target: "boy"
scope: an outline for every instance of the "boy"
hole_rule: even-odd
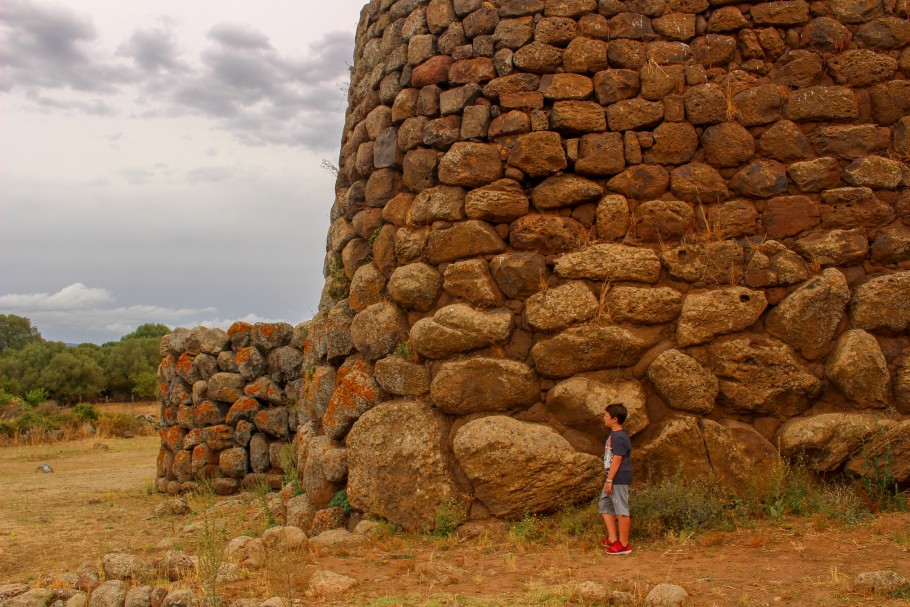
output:
[[[609,535],[602,542],[606,555],[622,555],[631,553],[630,537],[631,523],[629,504],[629,487],[632,481],[631,452],[631,441],[623,426],[628,414],[627,408],[621,404],[612,404],[607,407],[604,419],[605,426],[611,430],[605,445],[604,464],[606,472],[605,484],[599,500],[599,511],[602,515]]]

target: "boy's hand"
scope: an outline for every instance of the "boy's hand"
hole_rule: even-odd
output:
[[[611,483],[606,483],[604,487],[604,491],[607,495],[611,495],[613,491],[613,484]]]

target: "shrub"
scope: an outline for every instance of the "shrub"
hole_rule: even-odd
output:
[[[107,437],[111,438],[122,437],[129,434],[136,435],[149,434],[151,430],[150,426],[144,421],[139,419],[133,415],[121,413],[102,413],[95,422],[96,434],[101,437]]]
[[[96,407],[89,403],[77,403],[72,411],[72,414],[84,422],[94,421],[98,419],[99,413]]]
[[[466,515],[463,508],[451,501],[447,500],[440,503],[436,508],[433,534],[439,537],[448,537],[457,530],[458,526],[464,522]]]
[[[284,480],[285,485],[291,485],[294,496],[298,496],[304,493],[299,481],[295,451],[293,443],[285,443],[281,448],[278,454],[278,459],[283,472]]]
[[[708,529],[729,528],[735,515],[738,500],[733,494],[729,493],[712,480],[684,480],[678,476],[637,490],[634,497],[634,532],[645,537],[659,536],[668,532],[691,531]]]
[[[343,489],[335,493],[329,503],[327,507],[340,507],[344,512],[344,514],[349,516],[354,511],[348,500],[347,491]]]
[[[544,522],[540,517],[535,514],[527,514],[520,520],[512,523],[509,530],[509,536],[515,543],[533,543],[542,540],[546,535]]]
[[[26,403],[32,406],[35,406],[46,402],[49,396],[49,392],[43,388],[39,388],[27,391],[24,398]]]
[[[862,488],[861,492],[870,510],[874,513],[885,510],[905,511],[907,507],[907,495],[901,492],[900,488],[892,473],[893,465],[890,446],[886,446],[881,451],[865,453],[865,469],[862,478]]]

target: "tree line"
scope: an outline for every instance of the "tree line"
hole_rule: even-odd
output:
[[[39,395],[65,403],[95,401],[105,397],[117,400],[152,399],[157,396],[156,368],[160,359],[159,346],[161,337],[171,331],[163,324],[144,324],[118,341],[108,342],[100,346],[88,342],[74,346],[43,339],[37,327],[27,318],[10,314],[0,314],[0,393],[25,399],[32,395]]]

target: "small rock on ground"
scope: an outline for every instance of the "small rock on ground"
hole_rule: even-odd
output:
[[[674,584],[663,583],[655,586],[649,593],[646,598],[646,605],[649,607],[691,607],[691,601],[687,592],[681,587]]]
[[[864,572],[857,575],[854,579],[853,588],[858,592],[880,594],[889,594],[896,591],[905,590],[910,590],[910,579],[905,578],[893,571],[887,570],[882,571]]]
[[[29,590],[29,586],[26,584],[16,583],[18,584],[9,584],[0,586],[0,601],[4,600],[23,594]]]
[[[309,586],[311,594],[322,596],[337,595],[345,592],[356,584],[356,580],[347,576],[333,572],[324,570],[319,570],[314,573],[310,579]]]
[[[585,581],[577,584],[575,591],[575,595],[578,601],[584,605],[599,604],[607,603],[609,599],[609,592],[607,588],[601,584],[591,581]]]
[[[4,607],[46,607],[52,598],[52,592],[48,589],[40,588],[36,588],[10,598],[3,603]]]
[[[161,607],[196,607],[197,601],[194,593],[190,590],[183,589],[171,591],[164,600]]]

